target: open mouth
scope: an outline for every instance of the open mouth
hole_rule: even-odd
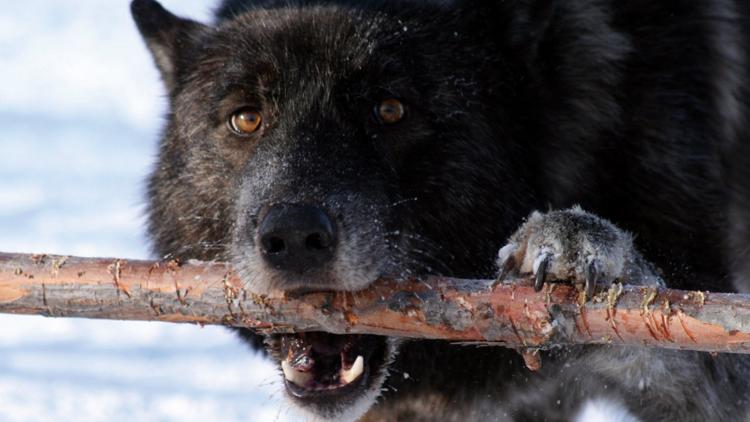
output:
[[[286,389],[291,396],[299,400],[309,401],[328,400],[334,399],[339,400],[360,394],[372,384],[373,378],[380,373],[386,358],[386,341],[383,337],[364,335],[336,335],[319,332],[283,335],[279,339],[281,366],[284,375]]]

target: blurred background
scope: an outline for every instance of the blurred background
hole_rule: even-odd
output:
[[[155,159],[157,138],[166,106],[157,74],[130,17],[128,0],[26,0],[19,2],[6,1],[0,9],[0,251],[136,258],[151,258],[144,230],[144,181]],[[292,418],[280,402],[282,388],[275,370],[225,330],[217,327],[44,318],[0,315],[0,420],[5,421],[200,421],[282,421]],[[205,0],[162,0],[163,4],[175,13],[208,22],[213,3]]]

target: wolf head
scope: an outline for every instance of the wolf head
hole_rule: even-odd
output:
[[[526,185],[530,179],[523,143],[516,139],[519,123],[527,118],[519,105],[524,97],[520,73],[497,54],[489,54],[490,45],[473,39],[474,29],[454,12],[439,5],[421,2],[396,4],[328,2],[274,6],[225,7],[217,24],[209,26],[175,16],[152,0],[135,0],[131,6],[136,21],[162,75],[171,105],[158,162],[150,180],[150,229],[159,255],[232,260],[249,290],[263,294],[281,291],[338,290],[357,292],[382,276],[401,277],[436,274],[470,277],[491,275],[495,250],[530,207]],[[266,338],[267,348],[284,373],[287,395],[296,404],[321,418],[357,418],[377,399],[396,351],[395,341],[373,336],[333,336],[322,332]],[[245,330],[244,335],[258,345],[257,337]]]

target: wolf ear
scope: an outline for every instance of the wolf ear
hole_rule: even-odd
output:
[[[131,12],[136,24],[148,47],[160,72],[167,89],[170,91],[175,87],[177,62],[188,53],[190,43],[188,42],[195,34],[205,30],[205,26],[197,22],[175,16],[154,0],[133,0],[131,4]]]

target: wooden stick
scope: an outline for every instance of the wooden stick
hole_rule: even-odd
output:
[[[557,345],[586,344],[609,344],[638,345],[717,352],[750,353],[750,297],[746,295],[683,291],[614,285],[608,289],[599,290],[593,299],[584,303],[578,290],[566,284],[548,285],[540,292],[534,292],[530,280],[517,280],[492,287],[492,281],[439,278],[405,281],[381,280],[363,292],[326,292],[274,297],[258,296],[244,289],[241,281],[226,264],[190,262],[183,263],[71,257],[44,255],[16,255],[0,253],[0,313],[35,314],[58,317],[75,317],[213,324],[252,328],[264,332],[321,331],[336,333],[360,333],[469,342],[492,343],[529,350]]]

